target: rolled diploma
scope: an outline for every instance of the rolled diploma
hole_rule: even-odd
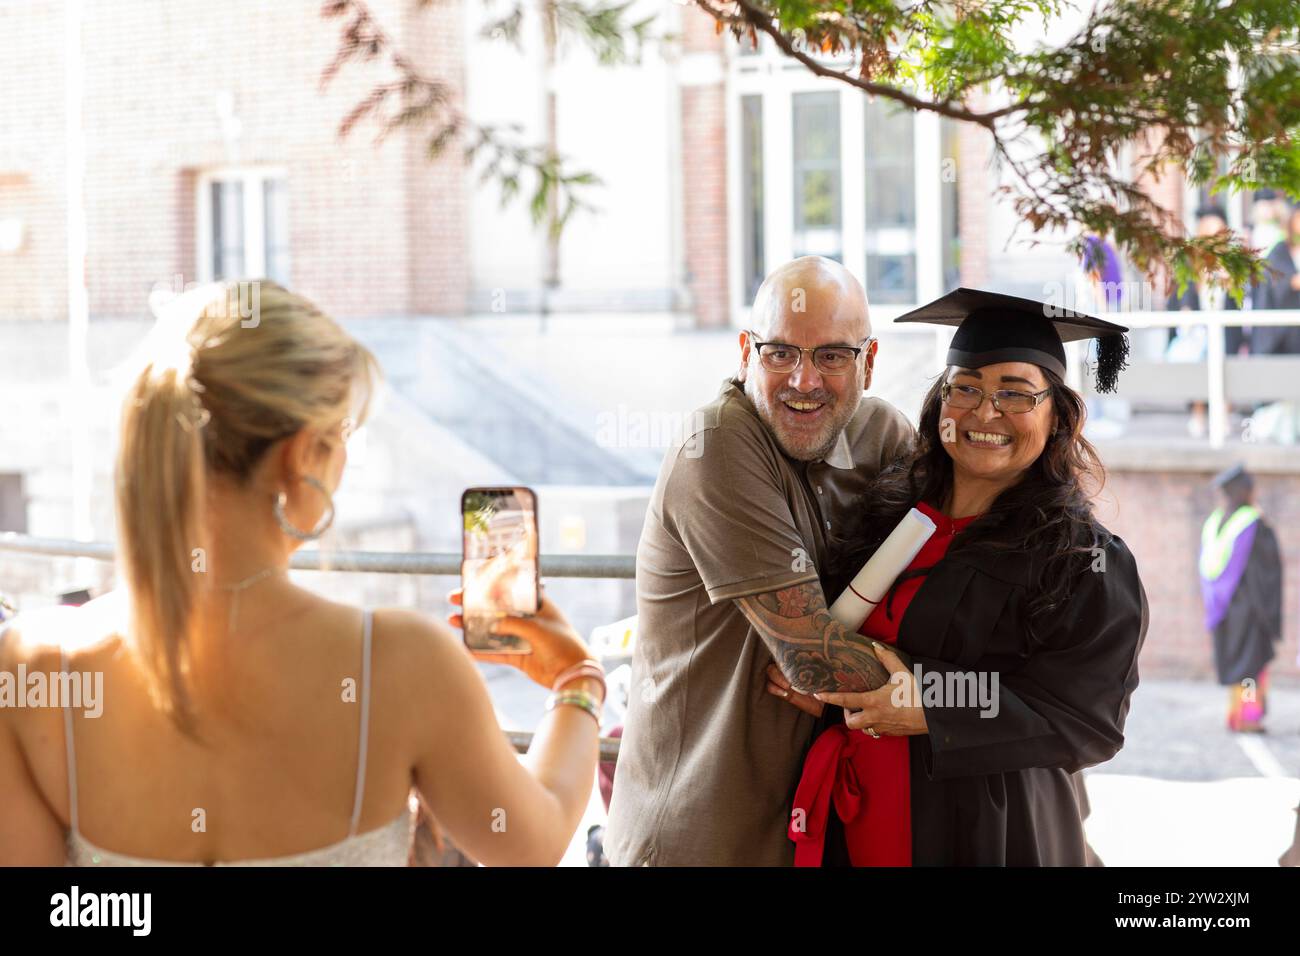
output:
[[[906,569],[935,530],[934,521],[913,507],[904,517],[853,579],[848,587],[835,601],[829,609],[831,616],[851,632],[857,632],[899,575]]]

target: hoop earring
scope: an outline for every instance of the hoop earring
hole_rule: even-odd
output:
[[[321,481],[310,476],[303,476],[301,480],[317,490],[325,496],[327,509],[312,531],[305,532],[291,524],[285,514],[285,506],[287,502],[287,494],[283,490],[278,493],[273,512],[280,529],[287,535],[301,541],[310,541],[319,538],[333,523],[335,512],[332,497]]]

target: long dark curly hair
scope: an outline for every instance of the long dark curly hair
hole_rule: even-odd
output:
[[[1042,452],[1017,483],[1000,493],[987,512],[955,537],[948,553],[977,546],[1030,553],[1033,580],[1029,582],[1030,622],[1067,601],[1076,575],[1092,561],[1106,534],[1094,517],[1091,500],[1104,482],[1104,472],[1094,448],[1082,434],[1086,411],[1082,397],[1051,371],[1042,369],[1050,387],[1055,426]],[[827,598],[832,601],[909,510],[921,501],[942,508],[953,487],[953,461],[940,440],[942,389],[948,369],[935,380],[922,405],[916,440],[910,452],[881,472],[863,496],[854,516],[845,523],[841,538],[832,542]]]

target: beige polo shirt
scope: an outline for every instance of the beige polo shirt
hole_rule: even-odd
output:
[[[913,432],[905,416],[886,402],[866,396],[825,460],[803,463],[785,456],[738,383],[729,379],[713,402],[696,412],[686,438],[665,457],[648,510],[637,553],[638,640],[632,667],[631,699],[616,771],[605,848],[613,865],[791,865],[794,845],[786,835],[789,810],[815,720],[765,692],[765,668],[774,658],[732,599],[815,580],[826,557],[827,537],[878,471],[903,451]]]

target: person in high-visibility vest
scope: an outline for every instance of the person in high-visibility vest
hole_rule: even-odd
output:
[[[1211,514],[1203,526],[1199,566],[1207,628],[1212,634],[1215,665],[1219,683],[1230,687],[1228,729],[1234,732],[1262,732],[1269,664],[1282,633],[1282,564],[1276,535],[1253,502],[1253,478],[1239,464],[1217,475],[1213,482],[1223,496],[1224,503]]]

